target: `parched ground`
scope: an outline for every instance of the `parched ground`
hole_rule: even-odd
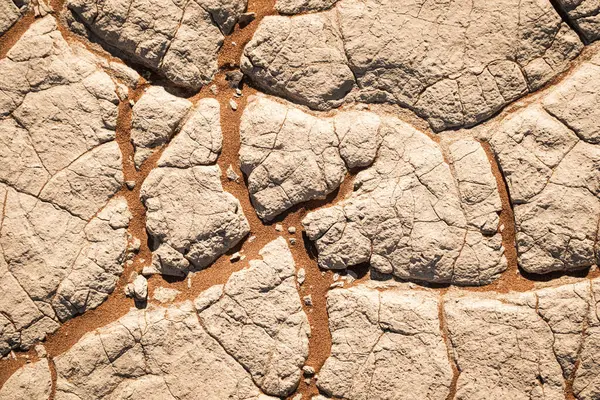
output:
[[[600,43],[600,0],[51,0],[0,0],[0,400],[192,399],[237,400],[451,400],[600,400]]]

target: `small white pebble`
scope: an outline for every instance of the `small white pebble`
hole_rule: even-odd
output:
[[[304,268],[300,268],[297,273],[297,280],[299,285],[302,285],[304,282],[306,277],[306,273]]]
[[[295,234],[296,232],[296,228],[294,226],[290,226],[289,228],[288,226],[288,232],[291,234]]]
[[[218,93],[218,89],[216,85],[212,85],[210,88],[211,93],[214,95],[216,95]]]
[[[188,289],[192,287],[192,284],[191,275],[188,275],[187,282]]]
[[[280,224],[276,224],[275,226],[275,230],[279,232],[282,232],[283,230],[283,226]]]
[[[240,260],[241,261],[245,260],[246,259],[246,255],[241,255]]]
[[[229,102],[229,104],[232,110],[235,111],[238,109],[238,106],[236,102],[234,101],[236,100],[230,99]]]
[[[129,104],[132,108],[135,104],[134,100],[130,99],[129,102]]]
[[[256,236],[254,235],[253,235],[249,237],[248,242],[251,243],[256,240]]]
[[[296,243],[296,239],[294,238],[290,238],[289,241],[291,245],[295,245]]]
[[[342,281],[337,281],[339,282],[334,282],[330,287],[331,289],[338,288],[343,288],[344,286],[344,282]]]
[[[309,366],[304,366],[302,369],[305,376],[309,377],[310,376],[314,376],[315,374],[315,370],[313,367]]]
[[[232,46],[236,46],[237,45],[236,42],[233,41],[231,42]]]
[[[334,281],[338,281],[340,277],[339,273],[334,273],[333,278]]]
[[[230,261],[233,262],[239,261],[241,258],[241,254],[239,252],[235,252],[230,258]]]
[[[232,165],[229,165],[226,171],[226,175],[229,180],[232,181],[238,182],[240,177],[239,176],[233,169]]]

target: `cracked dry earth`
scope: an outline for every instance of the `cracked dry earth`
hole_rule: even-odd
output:
[[[600,42],[600,0],[51,0],[0,0],[0,400],[234,399],[347,400],[600,399]]]

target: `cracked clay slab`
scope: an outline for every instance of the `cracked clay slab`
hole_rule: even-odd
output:
[[[158,0],[119,0],[115,1],[101,0],[68,0],[67,7],[73,13],[71,24],[73,29],[79,30],[78,25],[82,23],[106,47],[118,55],[158,72],[176,85],[195,90],[200,88],[211,81],[218,68],[217,62],[218,52],[223,43],[224,35],[231,32],[240,15],[246,8],[246,1],[242,0],[225,1],[221,0],[162,1]]]
[[[338,204],[308,213],[302,222],[308,238],[316,243],[319,267],[330,269],[341,269],[367,263],[378,272],[404,279],[463,285],[485,285],[495,280],[507,267],[501,236],[498,230],[501,205],[498,189],[487,155],[480,143],[472,139],[445,140],[438,144],[425,134],[398,119],[381,116],[381,143],[374,163],[357,174],[354,183],[354,191]]]
[[[345,176],[348,168],[366,167],[374,160],[379,142],[380,117],[371,113],[355,111],[340,113],[333,118],[323,118],[310,115],[291,105],[277,102],[272,98],[260,95],[250,97],[242,117],[240,127],[241,144],[240,153],[241,170],[248,176],[248,189],[254,206],[259,217],[268,221],[295,205],[311,200],[324,198],[339,187]]]
[[[301,378],[301,368],[308,356],[308,337],[310,330],[296,287],[294,261],[284,239],[280,238],[266,245],[260,252],[262,259],[252,260],[249,267],[233,274],[225,284],[211,287],[194,300],[166,306],[154,306],[140,310],[133,309],[118,320],[85,335],[70,349],[54,359],[57,378],[55,400],[79,399],[83,400],[139,398],[141,393],[148,399],[206,399],[273,400],[292,393]],[[26,395],[26,389],[17,389],[16,395]],[[16,374],[24,375],[30,367],[26,366]],[[41,386],[43,378],[33,377]]]
[[[503,294],[493,293],[477,294],[455,290],[443,296],[433,291],[408,289],[401,287],[377,290],[364,285],[330,291],[326,299],[332,340],[331,354],[318,374],[317,386],[325,394],[333,398],[356,399],[447,399],[452,385],[456,385],[454,398],[463,400],[488,399],[565,399],[566,380],[572,380],[573,394],[580,400],[594,399],[600,392],[600,382],[595,374],[600,364],[592,359],[600,344],[598,333],[597,301],[599,281],[586,281],[521,293]],[[453,376],[453,365],[457,368]]]
[[[435,131],[474,125],[490,117],[506,105],[529,92],[537,90],[567,68],[569,61],[575,58],[583,47],[577,35],[563,22],[549,1],[487,0],[445,2],[372,0],[341,0],[330,11],[296,16],[273,16],[265,18],[244,50],[241,62],[242,70],[262,89],[301,104],[321,110],[339,106],[346,97],[365,102],[392,102],[409,108],[428,121]]]
[[[121,272],[127,246],[127,227],[131,217],[125,199],[113,196],[123,185],[122,156],[115,139],[118,100],[115,83],[98,66],[93,56],[81,46],[66,44],[53,17],[48,16],[34,22],[0,62],[0,158],[4,161],[0,173],[0,202],[3,212],[0,222],[0,290],[3,294],[0,299],[0,354],[4,355],[12,349],[26,349],[58,328],[61,322],[101,304],[114,289]]]
[[[570,76],[545,93],[539,101],[503,119],[489,129],[491,147],[505,176],[514,210],[516,229],[516,241],[519,265],[528,272],[540,274],[556,271],[568,271],[588,268],[600,263],[598,224],[600,220],[600,129],[598,123],[600,116],[600,60],[597,56],[579,66]]]
[[[208,266],[221,255],[239,243],[251,231],[238,199],[223,190],[220,178],[221,171],[218,165],[214,164],[222,146],[219,105],[215,99],[201,99],[187,115],[179,132],[173,137],[157,162],[157,167],[151,171],[141,187],[140,197],[147,210],[146,226],[152,241],[153,258],[151,266],[145,268],[145,272],[181,276],[186,276],[188,271],[201,269]],[[148,131],[165,132],[162,127],[171,126],[173,103],[155,102],[157,112],[152,114],[158,118],[152,120],[139,118],[149,127]],[[164,142],[169,136],[163,136]]]

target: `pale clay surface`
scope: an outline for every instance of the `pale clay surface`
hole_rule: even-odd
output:
[[[109,1],[105,0],[69,0],[66,7],[73,12],[76,21],[81,21],[109,50],[116,49],[116,54],[122,56],[164,75],[169,81],[186,88],[197,89],[210,82],[217,71],[218,52],[223,43],[224,35],[230,33],[240,15],[246,8],[246,0],[194,0],[190,1],[126,0]]]
[[[118,100],[115,85],[108,75],[98,68],[91,55],[81,47],[69,46],[58,31],[54,19],[49,16],[35,22],[0,62],[0,153],[3,163],[0,173],[0,202],[4,211],[0,224],[0,284],[2,295],[0,299],[0,354],[4,355],[13,348],[26,349],[58,328],[59,323],[102,303],[114,289],[121,272],[127,245],[127,228],[130,216],[125,199],[111,197],[122,187],[121,154],[118,145],[114,142]]]
[[[56,400],[79,399],[123,399],[145,393],[153,399],[274,399],[292,392],[300,380],[302,367],[308,355],[308,337],[310,329],[296,290],[294,261],[284,239],[280,238],[266,245],[261,251],[262,260],[252,260],[249,267],[231,275],[226,284],[211,287],[194,300],[164,307],[152,307],[147,310],[133,310],[119,320],[86,335],[68,351],[54,360],[58,374]]]
[[[373,161],[379,142],[379,119],[376,115],[364,112],[350,112],[338,115],[334,118],[320,118],[314,117],[292,106],[278,103],[264,96],[254,96],[250,98],[241,120],[240,129],[241,144],[240,155],[241,170],[248,176],[248,190],[257,213],[263,220],[270,220],[284,211],[295,205],[309,200],[322,199],[338,188],[349,168],[363,167],[368,165]]]
[[[547,92],[537,103],[515,113],[491,128],[491,145],[506,178],[515,214],[517,247],[520,266],[528,272],[541,273],[556,271],[575,270],[597,265],[599,261],[600,181],[600,85],[598,78],[600,71],[600,59],[596,58],[580,66],[573,74]]]
[[[537,400],[600,399],[600,279],[595,271],[587,278],[549,276],[597,269],[600,262],[600,47],[600,0],[447,1],[403,0],[276,0],[276,12],[244,28],[256,31],[247,43],[238,42],[245,87],[250,82],[268,94],[237,91],[225,100],[193,95],[216,76],[220,49],[240,17],[249,22],[246,0],[69,0],[58,14],[45,1],[0,0],[0,34],[19,31],[11,27],[29,12],[36,20],[9,50],[0,61],[0,354],[25,362],[0,387],[0,400],[232,399],[249,400],[301,399],[309,386],[314,399],[377,400]],[[136,306],[120,318],[107,316],[101,327],[90,332],[85,317],[62,323],[104,303],[110,297]],[[117,144],[117,116],[130,105],[132,158]],[[313,249],[302,241],[312,241],[319,268],[337,271],[329,289],[320,294],[316,279],[331,279],[313,263],[292,258]],[[142,241],[132,233],[145,223],[152,257],[132,259]],[[121,191],[146,210],[145,221],[134,220]],[[239,115],[239,166],[235,163],[236,132],[220,118]],[[206,279],[208,289],[191,293],[194,273],[208,267]],[[236,197],[247,187],[249,199],[265,230]],[[85,36],[97,42],[115,57],[85,50]],[[523,292],[500,293],[484,285],[519,290],[535,276],[539,281]],[[505,195],[514,214],[516,241],[512,244],[506,207]],[[317,324],[312,342],[310,322],[328,325],[332,346]],[[136,178],[125,177],[121,166],[133,161]],[[216,161],[224,149],[228,170],[223,172]],[[87,331],[80,339],[69,339],[70,329]],[[291,212],[302,217],[302,227],[286,218]],[[76,342],[58,354],[62,338]],[[515,249],[519,270],[506,259]],[[254,239],[266,244],[252,257]],[[480,293],[455,286],[482,286]],[[358,277],[367,264],[372,275]],[[36,346],[25,361],[21,352]],[[335,198],[341,186],[350,192]],[[65,39],[65,28],[78,34]]]
[[[433,292],[396,289],[380,291],[363,286],[329,291],[327,303],[330,329],[333,337],[332,351],[319,374],[318,385],[325,393],[336,398],[355,399],[446,399],[452,382],[452,364],[459,368],[455,399],[564,399],[565,378],[573,377],[573,391],[577,399],[593,399],[600,395],[600,381],[596,374],[600,365],[593,357],[600,345],[598,310],[599,281],[595,280],[518,294],[502,295],[495,294],[481,295],[455,291],[443,297]],[[440,324],[440,314],[445,320]]]
[[[309,238],[315,242],[319,255],[319,267],[330,269],[342,269],[368,262],[379,273],[394,275],[399,278],[464,285],[481,285],[493,282],[506,268],[506,260],[498,228],[501,205],[497,184],[484,149],[477,141],[466,139],[438,144],[424,134],[395,118],[381,118],[380,136],[382,141],[373,165],[359,172],[354,181],[354,192],[338,204],[309,213],[302,222]]]
[[[474,125],[490,117],[504,106],[529,92],[539,88],[565,69],[570,61],[583,49],[579,37],[560,18],[549,1],[520,0],[436,2],[403,0],[399,3],[386,0],[341,0],[329,11],[292,17],[278,16],[265,18],[244,51],[241,68],[262,89],[316,109],[328,109],[340,105],[353,87],[357,87],[355,99],[367,102],[393,102],[409,108],[428,121],[435,131]]]

